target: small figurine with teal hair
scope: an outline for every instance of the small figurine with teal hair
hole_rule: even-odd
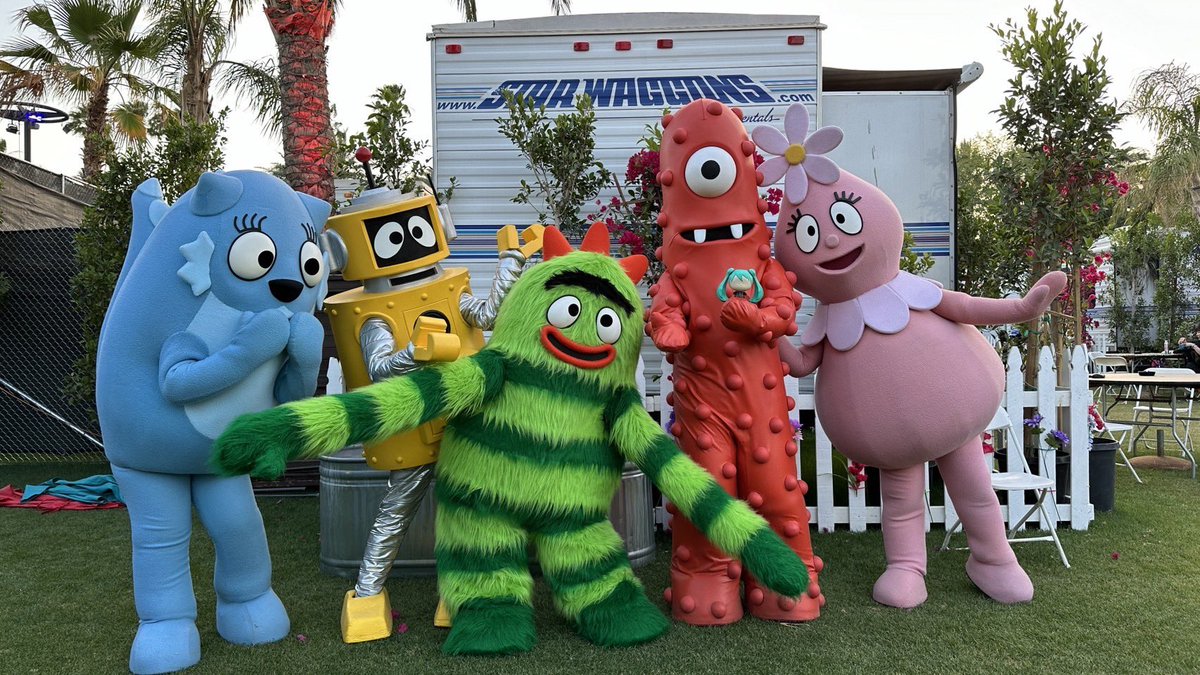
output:
[[[225,640],[245,645],[273,642],[288,635],[288,614],[271,587],[271,564],[264,528],[248,478],[216,476],[206,463],[214,440],[236,416],[310,396],[315,390],[325,331],[312,313],[325,293],[328,265],[317,237],[331,211],[329,203],[295,191],[273,176],[256,170],[202,174],[197,185],[168,207],[156,178],[141,184],[132,196],[133,221],[128,252],[102,327],[97,356],[97,409],[106,453],[128,507],[131,526],[134,600],[140,623],[130,651],[129,668],[137,674],[179,671],[200,661],[200,641],[188,556],[194,509],[215,546],[216,630]]]
[[[732,297],[748,300],[756,305],[764,296],[763,288],[759,281],[755,269],[737,269],[730,267],[717,290],[717,295],[722,302],[726,302]]]
[[[667,630],[667,618],[646,598],[608,513],[626,461],[635,462],[685,516],[766,587],[787,597],[816,593],[804,563],[750,506],[731,497],[707,472],[682,453],[645,410],[634,380],[642,337],[642,308],[635,284],[648,268],[644,256],[610,259],[607,231],[601,223],[588,232],[580,251],[574,251],[554,227],[544,230],[544,262],[524,272],[500,307],[491,341],[477,354],[423,368],[346,394],[314,398],[236,420],[215,445],[214,464],[227,472],[278,475],[289,458],[322,456],[355,442],[373,442],[439,417],[446,418],[436,482],[436,550],[439,590],[454,620],[442,650],[456,655],[528,652],[535,640],[529,548],[532,542],[558,609],[589,642],[613,647],[650,641]]]

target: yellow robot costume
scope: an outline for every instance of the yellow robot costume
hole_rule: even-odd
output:
[[[325,238],[332,253],[332,264],[346,280],[361,281],[364,285],[325,300],[348,390],[418,369],[423,362],[451,360],[474,353],[483,347],[483,330],[491,330],[500,303],[519,276],[528,258],[541,249],[541,225],[526,229],[521,243],[513,226],[502,229],[498,235],[499,263],[488,298],[473,298],[466,268],[443,268],[440,263],[449,256],[448,242],[456,236],[447,208],[438,205],[435,196],[378,188],[367,190],[328,222]],[[443,422],[438,420],[363,450],[370,467],[390,471],[389,486],[368,537],[355,588],[346,592],[341,619],[343,641],[350,643],[385,638],[392,633],[392,615],[385,584],[398,549],[433,477]],[[439,603],[437,625],[449,625],[447,616]]]

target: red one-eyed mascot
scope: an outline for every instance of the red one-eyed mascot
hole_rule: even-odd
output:
[[[652,302],[647,332],[673,365],[675,423],[671,429],[683,451],[712,474],[727,492],[744,499],[761,514],[807,564],[813,583],[799,602],[771,594],[746,575],[745,603],[752,615],[767,620],[802,621],[818,618],[823,600],[816,580],[823,563],[812,552],[804,495],[808,487],[796,477],[796,446],[788,412],[794,405],[785,392],[777,339],[796,333],[795,313],[798,300],[782,267],[771,257],[771,233],[762,217],[768,205],[759,197],[753,145],[744,129],[739,112],[716,101],[701,99],[664,118],[659,179],[663,192],[661,257],[667,271],[650,291]],[[722,625],[742,618],[742,567],[718,550],[692,524],[676,514],[674,521],[671,587],[667,592],[676,619],[695,625]],[[731,278],[754,279],[763,292],[727,294],[725,287]]]

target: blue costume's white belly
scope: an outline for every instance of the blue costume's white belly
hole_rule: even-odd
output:
[[[261,364],[236,384],[211,396],[185,405],[184,410],[194,429],[208,439],[216,439],[235,418],[243,414],[262,411],[277,406],[274,393],[275,384],[285,357],[281,354]],[[209,293],[202,307],[186,329],[203,340],[210,355],[229,345],[241,324],[244,312],[223,304],[213,293]],[[280,311],[290,315],[288,310],[283,307],[266,311]]]

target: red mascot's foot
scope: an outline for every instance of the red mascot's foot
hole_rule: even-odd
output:
[[[796,599],[783,597],[761,587],[748,579],[746,587],[746,605],[751,615],[762,620],[789,622],[802,622],[816,620],[820,615],[820,608],[825,603],[818,584],[816,573],[809,570],[813,580],[808,590]]]
[[[724,574],[687,575],[672,570],[672,587],[665,595],[672,607],[672,615],[674,619],[691,625],[702,626],[727,625],[738,621],[744,616],[740,595],[740,580]]]

